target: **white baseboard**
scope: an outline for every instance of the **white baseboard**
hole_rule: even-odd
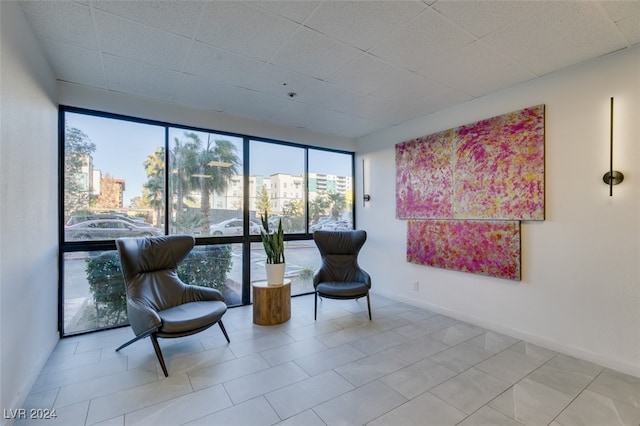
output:
[[[444,307],[413,299],[396,294],[385,292],[375,291],[371,292],[387,298],[425,309],[496,332],[540,346],[587,361],[592,362],[619,372],[640,378],[640,365],[633,364],[608,357],[603,355],[583,348],[546,338],[542,336],[534,335],[524,331],[506,327],[501,324],[488,321],[468,315],[464,313],[456,312]]]

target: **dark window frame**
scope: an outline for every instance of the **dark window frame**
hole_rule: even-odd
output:
[[[285,241],[295,241],[312,240],[313,236],[309,229],[309,150],[315,150],[347,155],[351,156],[351,170],[352,188],[351,213],[353,226],[356,230],[355,175],[355,152],[315,146],[305,144],[194,126],[149,119],[65,105],[60,105],[58,111],[58,237],[59,241],[58,296],[58,329],[62,337],[99,331],[120,326],[102,328],[69,334],[64,333],[64,253],[84,251],[99,251],[116,250],[115,241],[64,241],[64,226],[65,208],[64,204],[65,128],[65,113],[71,113],[143,124],[164,127],[165,164],[169,164],[169,132],[171,128],[199,132],[214,133],[218,135],[239,138],[243,140],[242,167],[243,191],[243,201],[242,218],[244,226],[243,236],[195,237],[197,245],[242,244],[242,305],[250,305],[250,257],[251,243],[260,242],[260,236],[249,234],[250,209],[246,208],[249,204],[250,143],[254,141],[304,149],[304,183],[303,187],[305,202],[305,231],[301,233],[288,233],[284,236]],[[164,202],[165,218],[169,217],[170,202]],[[169,235],[169,220],[164,220],[164,234]],[[165,167],[165,182],[169,181],[169,167]],[[169,191],[165,191],[165,201],[167,200]]]

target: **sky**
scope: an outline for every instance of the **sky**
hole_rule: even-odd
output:
[[[155,149],[164,145],[164,127],[108,118],[72,113],[67,112],[66,117],[67,125],[82,130],[97,147],[93,155],[94,170],[100,170],[103,176],[108,173],[116,179],[125,179],[124,206],[129,206],[132,198],[140,196],[143,185],[147,180],[143,163],[148,156],[154,153]],[[302,174],[304,166],[304,150],[298,147],[252,141],[250,151],[251,157],[249,174],[267,176],[275,173]],[[310,149],[309,154],[309,171],[337,175],[349,175],[351,171],[351,160],[350,156],[319,150]],[[219,136],[232,142],[238,147],[237,153],[242,161],[242,138],[223,135]],[[184,129],[170,128],[169,133],[170,142],[184,134]],[[203,139],[207,133],[201,133]]]

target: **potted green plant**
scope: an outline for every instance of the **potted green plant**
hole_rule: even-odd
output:
[[[281,219],[279,221],[277,230],[273,231],[269,229],[268,213],[265,211],[264,215],[261,215],[261,221],[263,228],[260,233],[267,260],[266,264],[267,282],[268,285],[280,285],[284,283],[285,262],[284,247],[284,234]]]

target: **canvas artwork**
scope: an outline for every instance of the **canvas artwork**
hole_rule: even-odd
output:
[[[486,275],[513,280],[520,280],[521,273],[520,260],[520,221],[479,221],[457,220],[409,220],[407,230],[407,262],[454,270]]]
[[[538,105],[431,135],[396,145],[396,217],[403,219],[471,219],[544,220],[544,105]]]
[[[538,105],[405,142],[396,145],[396,218],[409,219],[407,237],[407,261],[414,263],[516,280],[520,280],[520,220],[544,220],[544,105]]]

